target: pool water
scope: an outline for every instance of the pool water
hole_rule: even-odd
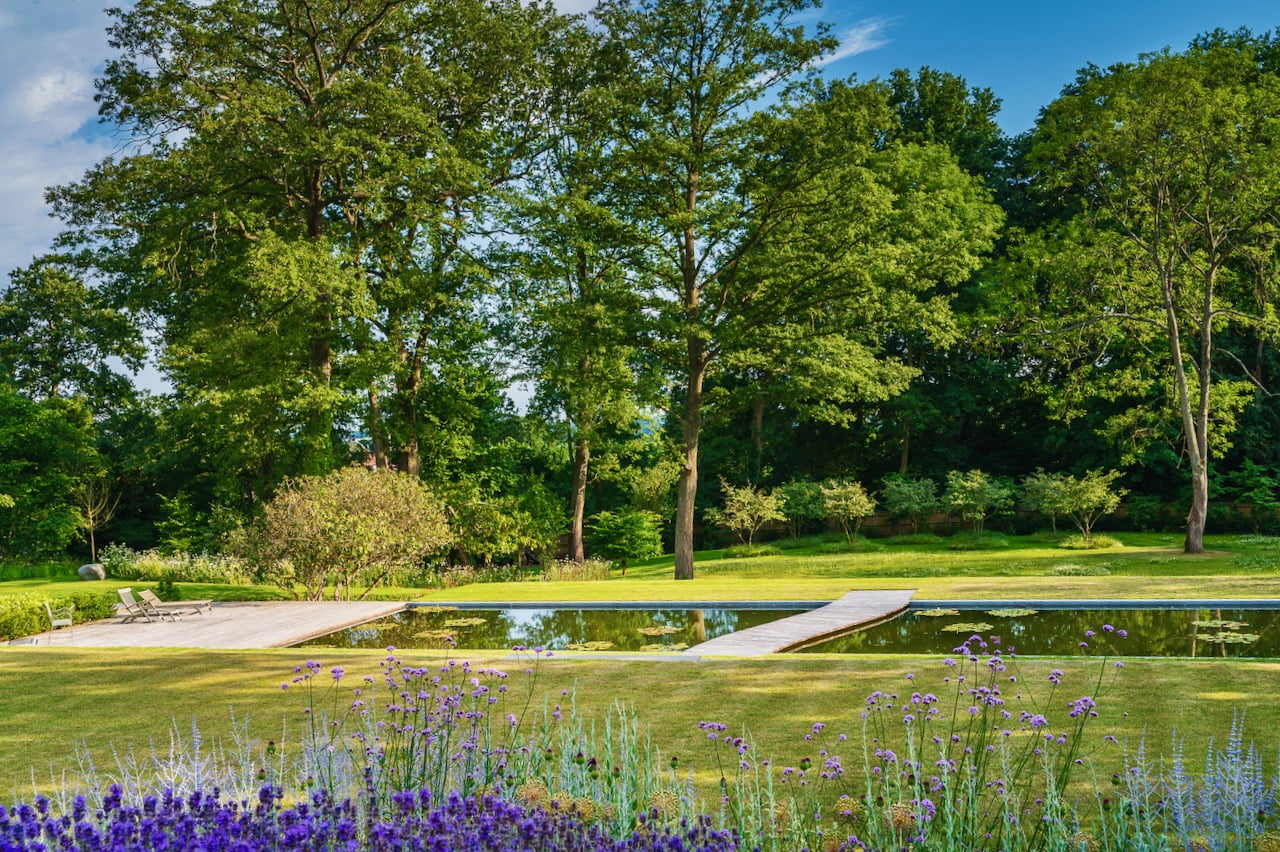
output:
[[[381,648],[393,646],[399,649],[451,647],[446,637],[451,637],[459,648],[474,649],[510,648],[515,645],[561,650],[677,652],[706,640],[796,614],[796,609],[485,609],[458,609],[439,607],[416,607],[382,620],[353,627],[303,643],[302,647]]]
[[[1252,657],[1280,657],[1280,610],[1206,609],[1049,609],[1038,611],[1025,609],[957,610],[941,607],[909,611],[890,621],[802,648],[804,652],[855,654],[888,653],[946,655],[975,633],[987,640],[997,636],[1001,647],[1026,655],[1116,654],[1130,656],[1245,658]],[[1123,638],[1101,628],[1106,623],[1128,634]],[[1086,630],[1095,631],[1095,637],[1085,637]]]

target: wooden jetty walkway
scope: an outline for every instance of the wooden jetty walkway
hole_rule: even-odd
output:
[[[73,631],[65,628],[35,637],[39,647],[146,647],[236,649],[286,647],[365,622],[389,616],[404,609],[404,603],[383,601],[341,602],[260,601],[256,602],[213,602],[210,612],[182,616],[179,621],[125,622],[115,619],[76,625]]]
[[[758,656],[787,650],[810,644],[857,627],[873,624],[895,616],[907,608],[916,590],[871,591],[851,592],[823,607],[712,639],[689,648],[681,653],[688,655]]]

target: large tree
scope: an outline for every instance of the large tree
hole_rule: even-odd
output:
[[[1275,334],[1275,292],[1271,272],[1277,244],[1276,208],[1280,201],[1280,80],[1268,66],[1269,41],[1219,35],[1199,41],[1183,54],[1162,52],[1104,70],[1089,66],[1043,114],[1035,131],[1030,161],[1039,169],[1039,181],[1068,214],[1050,223],[1024,246],[1022,277],[1029,286],[1024,304],[1041,330],[1056,332],[1043,340],[1073,348],[1098,395],[1141,394],[1141,384],[1162,386],[1180,424],[1192,495],[1187,517],[1185,551],[1201,553],[1210,491],[1210,456],[1224,446],[1235,416],[1251,392],[1255,381],[1216,345],[1223,330],[1243,330],[1260,340]]]
[[[204,410],[208,428],[256,436],[263,469],[321,474],[342,459],[341,436],[367,399],[369,430],[406,469],[419,469],[424,370],[471,364],[465,352],[477,338],[478,267],[465,249],[494,186],[517,175],[538,144],[544,87],[537,82],[559,20],[550,9],[507,0],[462,0],[441,4],[412,0],[142,0],[127,11],[116,10],[110,41],[118,51],[99,83],[103,118],[131,133],[136,146],[125,156],[100,163],[79,183],[53,192],[55,207],[135,306],[151,312],[164,344],[162,363],[183,400]],[[393,400],[385,419],[379,401],[385,391]]]
[[[632,71],[613,86],[616,148],[611,161],[619,210],[644,231],[654,260],[646,273],[656,352],[672,377],[684,462],[678,486],[675,531],[676,578],[693,577],[693,540],[701,432],[722,402],[709,382],[726,363],[742,371],[820,349],[816,341],[828,340],[822,360],[843,366],[842,388],[860,371],[864,386],[876,385],[859,367],[908,372],[877,360],[882,337],[874,331],[885,318],[942,321],[946,307],[921,296],[919,280],[968,268],[995,218],[983,219],[981,193],[965,182],[925,202],[930,176],[956,167],[944,154],[907,146],[880,153],[878,143],[889,120],[884,91],[878,86],[789,86],[772,105],[764,106],[765,94],[778,83],[796,80],[835,44],[821,29],[811,38],[796,21],[813,4],[804,0],[646,0],[637,4],[609,1],[596,10],[613,50]],[[929,216],[958,200],[960,224],[941,240],[920,240],[941,220]],[[898,239],[881,237],[879,226],[892,227]]]
[[[88,397],[97,406],[109,405],[132,392],[131,381],[117,370],[119,364],[135,370],[141,366],[144,349],[137,329],[125,313],[113,307],[99,290],[86,285],[72,265],[62,258],[44,257],[10,273],[10,287],[0,295],[0,373],[14,386],[35,399],[74,396]]]

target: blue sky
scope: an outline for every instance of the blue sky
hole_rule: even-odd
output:
[[[832,22],[843,40],[842,57],[826,66],[828,75],[870,78],[900,67],[915,69],[927,65],[963,76],[973,85],[990,87],[1005,105],[999,120],[1008,133],[1029,129],[1039,110],[1088,62],[1105,65],[1167,46],[1180,50],[1193,35],[1217,27],[1232,29],[1246,25],[1258,33],[1280,27],[1280,6],[1272,0],[1163,1],[1081,0],[1069,4],[1042,0],[1015,2],[964,2],[940,0],[830,0],[819,16]],[[76,179],[88,167],[113,151],[114,140],[96,126],[92,81],[108,53],[103,0],[6,0],[0,7],[0,128],[0,287],[7,286],[9,270],[46,251],[57,229],[43,202],[43,187]],[[556,0],[565,11],[584,11],[592,0]]]

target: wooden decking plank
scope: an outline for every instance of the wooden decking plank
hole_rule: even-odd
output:
[[[109,620],[76,625],[73,631],[63,629],[37,637],[39,646],[88,647],[154,647],[228,649],[286,647],[348,627],[388,616],[406,608],[402,602],[375,601],[347,602],[260,601],[256,602],[213,602],[210,612],[184,616],[178,621],[129,622]]]
[[[889,591],[854,591],[823,607],[712,639],[687,649],[683,654],[694,655],[755,656],[778,652],[886,619],[905,609],[916,590],[893,590]]]

